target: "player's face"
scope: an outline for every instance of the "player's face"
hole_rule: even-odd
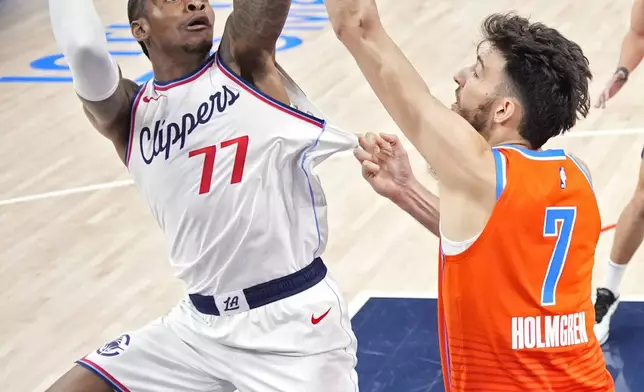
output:
[[[495,112],[504,104],[498,100],[503,99],[498,95],[499,87],[504,82],[504,73],[505,59],[491,45],[484,43],[479,46],[475,63],[457,72],[454,79],[458,86],[455,92],[457,101],[452,105],[452,109],[464,118],[480,133],[484,134],[493,125]]]
[[[207,54],[211,51],[213,41],[214,11],[207,0],[149,0],[146,12],[146,18],[149,29],[149,39],[153,46],[172,52],[179,49],[187,53],[200,53]]]

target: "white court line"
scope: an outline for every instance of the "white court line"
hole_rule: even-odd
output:
[[[376,291],[360,291],[355,297],[348,306],[350,318],[353,318],[368,301],[373,298],[398,298],[403,299],[407,298],[412,299],[437,299],[437,293],[433,292],[398,292]],[[644,302],[644,295],[622,295],[620,298],[620,302]]]
[[[8,199],[4,200],[0,200],[0,206],[20,203],[49,198],[69,195],[74,194],[90,192],[98,190],[128,186],[133,184],[133,180],[121,180],[123,181],[118,181],[73,188],[32,195]]]
[[[372,296],[367,292],[359,292],[351,302],[349,303],[348,308],[349,318],[353,318],[357,313],[366,303]]]
[[[12,198],[3,200],[0,200],[0,206],[15,204],[50,198],[59,197],[75,194],[91,192],[99,190],[128,186],[133,184],[132,180],[117,181],[74,188],[66,189],[38,194]],[[632,128],[630,129],[600,130],[583,130],[568,132],[558,138],[566,138],[618,136],[640,134],[644,134],[644,128]],[[332,159],[349,156],[353,154],[351,150],[338,153],[328,159]],[[403,143],[404,148],[409,149],[414,147],[409,142]]]

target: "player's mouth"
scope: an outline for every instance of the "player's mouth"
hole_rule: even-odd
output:
[[[212,27],[209,20],[207,16],[203,15],[204,16],[200,16],[194,17],[187,22],[185,26],[186,30],[191,31],[199,31],[209,29]]]

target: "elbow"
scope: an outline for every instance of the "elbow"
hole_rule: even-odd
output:
[[[367,36],[376,28],[381,24],[375,3],[358,10],[347,10],[330,15],[331,23],[336,37],[342,42],[346,44],[359,40]]]
[[[111,63],[109,52],[100,46],[90,42],[86,42],[82,40],[67,44],[63,51],[63,52],[70,66],[80,67],[84,68],[91,67],[100,67],[101,65]]]
[[[103,32],[82,34],[77,32],[72,35],[70,31],[63,34],[56,34],[55,30],[54,36],[60,48],[66,57],[70,55],[75,56],[91,58],[100,57],[104,57],[108,54],[107,41]]]
[[[363,23],[359,17],[351,16],[344,16],[339,19],[332,22],[333,29],[336,36],[340,41],[346,43],[354,40],[364,34],[363,27]]]
[[[69,41],[65,43],[64,47],[62,48],[64,53],[73,53],[79,56],[84,56],[88,57],[95,56],[98,52],[99,47],[96,43],[89,39],[83,38],[82,36]]]

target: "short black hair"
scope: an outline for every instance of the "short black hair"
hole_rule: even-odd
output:
[[[143,16],[145,12],[145,4],[146,0],[128,0],[127,13],[128,11],[128,19],[130,24],[135,20]],[[149,54],[147,48],[143,42],[138,42],[141,47],[144,54],[149,58]]]
[[[519,131],[520,135],[535,149],[542,147],[549,139],[570,130],[576,123],[580,115],[586,118],[590,107],[589,83],[592,77],[588,61],[579,45],[565,38],[560,32],[541,23],[530,23],[528,19],[512,13],[506,14],[492,14],[485,19],[482,25],[484,40],[488,42],[501,53],[506,61],[505,70],[509,85],[509,91],[513,92],[522,104],[523,116]]]

